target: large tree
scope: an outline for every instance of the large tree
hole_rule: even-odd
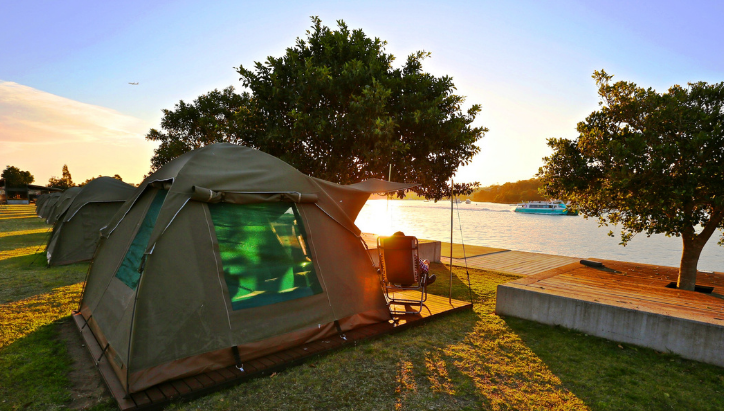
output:
[[[62,172],[62,177],[58,178],[54,176],[50,178],[47,186],[49,187],[65,189],[75,186],[73,182],[71,174],[66,164],[63,165]]]
[[[471,126],[481,107],[475,104],[462,113],[464,97],[456,95],[453,80],[450,76],[437,77],[424,71],[422,63],[429,53],[421,51],[408,56],[403,67],[393,68],[394,56],[385,52],[386,42],[366,36],[362,30],[351,30],[340,20],[337,30],[331,30],[315,17],[305,39],[298,38],[282,57],[269,57],[264,63],[256,62],[250,71],[242,66],[238,69],[245,92],[238,94],[231,88],[216,90],[200,97],[191,104],[180,101],[173,110],[163,110],[162,131],[151,129],[146,139],[161,142],[152,160],[153,170],[182,153],[215,142],[225,141],[251,146],[280,158],[306,174],[344,184],[352,183],[374,177],[413,182],[421,184],[415,191],[429,198],[441,198],[449,194],[448,182],[460,165],[468,164],[479,149],[475,143],[487,132],[487,128]],[[456,185],[457,194],[470,192],[477,183]]]
[[[16,167],[8,165],[3,171],[0,177],[5,180],[5,187],[18,187],[30,184],[34,181],[34,176],[28,171],[23,171]]]
[[[694,290],[699,258],[702,250],[714,231],[724,227],[724,169],[724,84],[689,83],[687,89],[676,84],[665,93],[642,88],[633,83],[624,81],[612,82],[612,77],[602,70],[594,73],[600,99],[600,109],[590,114],[577,128],[579,135],[576,140],[550,138],[547,143],[555,152],[545,160],[538,174],[545,184],[544,189],[548,196],[571,201],[584,215],[598,217],[599,225],[618,224],[622,225],[621,244],[625,245],[634,235],[662,233],[683,238],[683,249],[679,271],[678,288]]]

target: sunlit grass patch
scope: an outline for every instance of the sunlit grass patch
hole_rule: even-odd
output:
[[[13,231],[4,232],[0,232],[0,238],[14,236],[19,236],[32,234],[45,233],[49,232],[51,230],[51,226],[47,228],[42,228],[32,229]]]
[[[0,261],[15,257],[20,257],[29,255],[34,254],[39,250],[39,246],[32,246],[28,247],[24,247],[5,251],[0,251]]]
[[[0,222],[0,233],[10,232],[14,232],[24,230],[32,229],[51,228],[52,226],[46,224],[44,220],[37,218],[12,219]]]
[[[71,311],[77,308],[82,290],[82,285],[80,283],[54,289],[51,293],[43,294],[17,301],[6,303],[0,305],[0,348],[4,347],[45,325],[49,324],[60,318],[70,315]]]

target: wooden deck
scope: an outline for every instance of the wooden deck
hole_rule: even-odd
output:
[[[243,382],[249,379],[267,375],[304,362],[309,359],[361,341],[405,330],[411,327],[420,325],[446,314],[471,309],[473,304],[453,299],[450,305],[448,298],[430,294],[421,314],[399,316],[396,321],[375,324],[346,332],[346,340],[335,335],[326,339],[309,343],[252,360],[243,364],[244,372],[240,371],[233,366],[157,385],[141,392],[126,396],[107,359],[103,357],[97,366],[103,378],[121,410],[159,409],[174,400],[189,399],[205,395],[214,391]],[[84,327],[84,319],[77,313],[73,318],[83,337],[94,361],[102,356],[102,350],[88,327]],[[409,298],[408,294],[402,296]]]
[[[603,262],[605,268],[593,268],[577,263],[551,269],[498,286],[496,310],[498,314],[518,317],[549,324],[557,324],[609,339],[650,347],[662,351],[671,351],[688,358],[715,364],[722,364],[724,317],[724,274],[698,272],[697,285],[714,287],[711,294],[681,290],[666,287],[672,282],[677,281],[678,268],[607,260],[590,259]]]
[[[508,283],[511,286],[533,290],[543,293],[616,306],[696,321],[724,325],[724,275],[720,273],[698,273],[697,285],[714,286],[713,294],[709,294],[666,288],[669,283],[678,279],[677,268],[605,260],[591,259],[603,262],[606,270],[591,268],[578,263],[569,265]]]
[[[454,258],[453,263],[456,266],[466,266],[485,270],[498,271],[510,274],[524,276],[531,276],[549,270],[565,266],[579,261],[579,258],[518,251],[505,250],[489,253],[485,255],[468,256],[466,259],[460,258]],[[442,263],[449,263],[448,257],[442,256]]]

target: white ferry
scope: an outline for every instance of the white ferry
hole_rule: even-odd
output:
[[[560,200],[554,200],[550,201],[532,201],[524,202],[516,207],[515,212],[521,213],[536,214],[559,215],[577,215],[577,213],[569,211],[569,210],[564,202]]]

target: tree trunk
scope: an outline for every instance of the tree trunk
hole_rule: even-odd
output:
[[[699,258],[703,248],[715,230],[723,220],[724,208],[721,206],[713,209],[710,218],[704,226],[702,231],[696,235],[693,227],[686,227],[682,233],[683,249],[679,272],[679,277],[677,283],[677,288],[692,291],[694,292],[697,273],[697,266]]]
[[[694,291],[697,273],[697,266],[700,255],[706,241],[702,241],[696,238],[693,239],[688,236],[683,235],[683,249],[679,272],[679,277],[677,283],[677,288],[685,290]]]

